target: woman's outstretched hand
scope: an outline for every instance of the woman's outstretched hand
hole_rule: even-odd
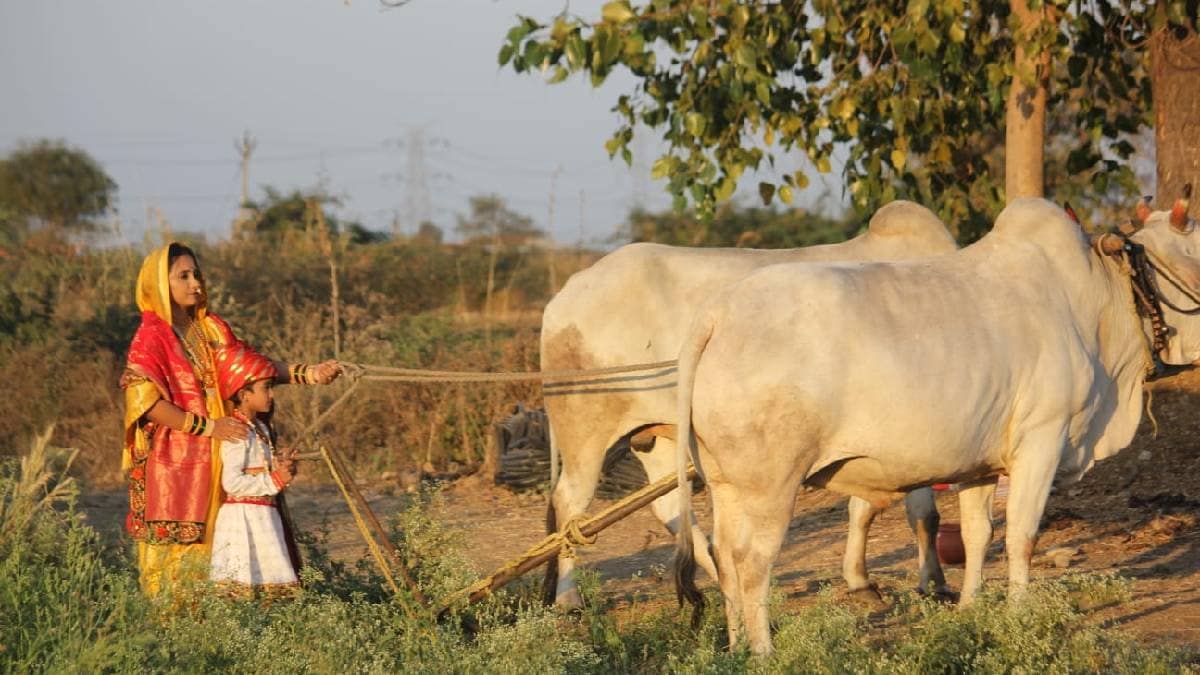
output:
[[[244,423],[232,417],[228,416],[217,419],[213,423],[213,438],[220,441],[241,441],[246,439],[249,434],[249,427]]]
[[[335,360],[332,359],[310,367],[310,376],[315,383],[324,385],[333,382],[342,372],[340,364]]]

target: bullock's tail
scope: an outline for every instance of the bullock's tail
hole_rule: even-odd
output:
[[[692,398],[694,387],[696,366],[712,334],[713,326],[711,315],[702,311],[696,318],[680,351],[677,376],[678,413],[677,458],[678,491],[680,504],[675,565],[675,577],[677,597],[681,607],[685,599],[693,606],[692,627],[697,627],[704,611],[704,599],[695,582],[696,564],[694,554],[692,498],[691,482],[688,478],[688,462],[693,459],[699,472],[698,450],[692,427]]]
[[[552,422],[548,424],[548,437],[550,448],[550,485],[548,493],[545,523],[547,535],[554,534],[558,530],[556,512],[554,504],[554,494],[559,474],[559,454],[557,445],[555,441],[554,426]],[[543,582],[542,596],[544,604],[553,605],[556,598],[559,566],[558,561],[558,556],[554,556],[548,561]]]

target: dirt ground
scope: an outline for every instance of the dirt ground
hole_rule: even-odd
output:
[[[1102,619],[1150,642],[1200,648],[1200,414],[1200,369],[1162,379],[1151,386],[1159,432],[1156,438],[1146,417],[1132,446],[1098,465],[1078,484],[1056,486],[1045,513],[1033,578],[1044,579],[1076,571],[1114,572],[1132,580],[1132,601],[1104,611]],[[444,504],[433,515],[462,530],[479,573],[488,573],[542,539],[545,498],[539,495],[517,495],[474,476],[446,485]],[[600,572],[604,591],[617,612],[634,600],[674,604],[674,591],[668,573],[673,541],[646,508],[601,533],[596,545],[578,550],[584,563]],[[793,522],[775,571],[776,582],[788,597],[787,604],[803,605],[825,583],[841,588],[840,565],[846,533],[846,498],[824,491],[809,491],[798,496]],[[333,554],[347,558],[366,556],[366,550],[335,487],[301,475],[288,498],[300,530],[330,525]],[[915,547],[900,503],[877,518],[868,543],[868,564],[874,578],[887,593],[915,585]],[[80,505],[90,521],[108,537],[118,537],[126,497],[118,492],[84,494]],[[1003,498],[997,498],[996,530],[984,573],[988,585],[1005,583]],[[365,481],[364,493],[382,520],[395,512],[405,500],[396,486],[385,481]],[[953,490],[937,493],[943,522],[957,522],[958,506]],[[702,524],[708,529],[707,496],[703,492],[693,499]],[[961,567],[946,567],[949,584],[961,587]],[[1059,556],[1060,568],[1047,551],[1073,549],[1074,555]],[[593,514],[607,504],[599,500],[590,508]]]

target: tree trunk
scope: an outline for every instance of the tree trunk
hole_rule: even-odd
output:
[[[1035,31],[1046,18],[1042,11],[1029,10],[1028,0],[1010,0],[1010,5],[1015,16],[1019,18],[1021,27],[1020,35],[1016,36],[1015,70],[1006,109],[1005,182],[1006,202],[1023,197],[1042,197],[1044,192],[1045,109],[1046,105],[1050,55],[1048,51],[1030,54],[1023,47],[1021,37]]]
[[[1155,194],[1158,208],[1169,208],[1172,202],[1183,195],[1185,184],[1192,183],[1194,188],[1200,189],[1200,37],[1192,28],[1165,24],[1150,37],[1151,77],[1155,119],[1155,135],[1157,162]],[[1200,199],[1193,199],[1189,213],[1194,217],[1200,217]]]

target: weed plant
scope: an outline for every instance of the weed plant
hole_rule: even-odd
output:
[[[229,600],[204,584],[148,600],[138,589],[133,561],[126,549],[106,547],[74,510],[75,490],[65,471],[69,458],[49,445],[45,433],[24,457],[0,462],[0,673],[68,672],[404,673],[927,673],[993,673],[1194,672],[1197,655],[1142,644],[1096,620],[1092,610],[1129,600],[1129,583],[1113,576],[1077,575],[1038,585],[1025,599],[1007,602],[999,592],[989,592],[962,611],[913,595],[904,595],[884,621],[840,603],[829,588],[801,610],[784,607],[781,593],[772,594],[776,652],[770,659],[752,659],[744,649],[728,649],[718,594],[709,592],[709,609],[697,631],[691,630],[686,612],[653,601],[615,609],[606,602],[596,573],[581,573],[584,609],[568,615],[539,605],[536,580],[527,579],[439,622],[427,615],[411,616],[386,592],[371,567],[339,564],[324,553],[322,534],[305,540],[304,592],[294,601]],[[427,514],[439,493],[418,494],[394,520],[394,538],[424,593],[436,601],[474,581],[475,573],[464,554],[466,542]]]

